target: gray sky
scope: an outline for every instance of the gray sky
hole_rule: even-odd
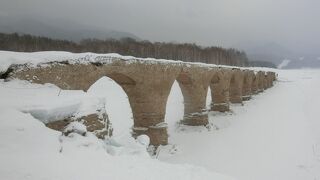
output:
[[[293,50],[298,51],[304,51],[319,52],[320,46],[320,0],[156,0],[41,0],[0,0],[0,16],[18,17],[36,17],[44,20],[47,18],[65,19],[88,25],[97,26],[122,31],[130,32],[142,38],[154,41],[164,41],[195,42],[202,45],[240,46],[245,47],[252,43],[261,42],[276,42]]]

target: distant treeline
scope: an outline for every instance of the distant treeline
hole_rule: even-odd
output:
[[[0,49],[3,50],[23,52],[48,51],[67,51],[76,53],[81,52],[108,53],[118,53],[122,55],[126,55],[138,57],[150,57],[160,59],[180,60],[190,62],[200,62],[214,64],[219,64],[239,66],[251,66],[245,52],[234,49],[227,49],[219,47],[202,47],[195,44],[186,43],[182,44],[176,43],[168,43],[158,42],[152,43],[148,41],[139,41],[129,38],[124,38],[120,40],[108,39],[104,40],[92,39],[85,39],[78,43],[65,40],[60,40],[43,37],[28,35],[20,35],[16,33],[8,34],[0,33]]]

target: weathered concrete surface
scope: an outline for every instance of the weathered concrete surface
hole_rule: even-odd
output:
[[[232,69],[232,74],[230,82],[230,87],[229,91],[230,101],[232,103],[242,103],[242,91],[244,76],[244,72],[242,70],[238,69]]]
[[[251,99],[252,91],[252,86],[253,80],[255,76],[254,72],[249,70],[243,70],[244,77],[243,80],[242,95],[242,99],[243,101],[247,101]]]
[[[181,89],[184,99],[184,117],[181,122],[186,125],[194,126],[207,125],[208,123],[208,118],[206,106],[206,99],[209,85],[213,74],[213,70],[209,69],[206,70],[202,67],[184,66],[180,74],[178,75],[177,80]]]
[[[62,89],[82,90],[87,91],[92,84],[105,75],[118,83],[127,94],[134,118],[133,136],[137,136],[141,134],[147,134],[150,138],[152,146],[164,145],[168,143],[167,127],[164,121],[167,99],[174,80],[178,81],[184,97],[185,107],[185,113],[182,123],[189,125],[206,125],[208,122],[206,110],[206,97],[209,84],[212,91],[212,99],[211,110],[224,112],[229,110],[229,101],[233,103],[241,103],[244,96],[248,96],[253,92],[258,92],[272,85],[270,79],[275,80],[276,76],[275,73],[271,73],[267,76],[261,71],[254,75],[252,71],[245,71],[238,69],[210,67],[192,64],[178,63],[149,62],[141,60],[128,61],[116,58],[105,64],[100,62],[82,64],[78,63],[70,64],[68,62],[54,62],[31,68],[27,65],[12,66],[10,71],[6,77],[11,78],[16,78],[42,84],[47,83],[51,83],[56,85]],[[83,118],[87,128],[93,131],[98,130],[102,127],[97,121],[91,120],[97,118],[93,116]],[[58,129],[66,125],[63,121],[56,124],[47,125]]]
[[[210,86],[211,92],[212,101],[211,104],[211,111],[215,111],[224,112],[231,110],[229,108],[229,88],[232,72],[232,71],[233,70],[220,68],[216,70],[211,80]]]

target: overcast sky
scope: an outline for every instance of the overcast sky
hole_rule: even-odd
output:
[[[194,42],[203,45],[239,46],[239,44],[244,47],[253,42],[276,42],[293,50],[298,51],[310,51],[317,52],[320,48],[320,0],[156,0],[41,0],[0,0],[0,16],[15,17],[35,17],[45,20],[48,18],[61,19],[65,19],[88,25],[97,26],[109,29],[130,32],[144,39],[155,41],[165,41]]]

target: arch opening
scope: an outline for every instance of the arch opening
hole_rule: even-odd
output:
[[[90,87],[87,92],[89,95],[96,96],[104,98],[106,102],[105,107],[108,116],[113,128],[113,137],[123,137],[130,138],[132,137],[131,133],[131,129],[134,123],[133,119],[132,110],[129,101],[128,96],[124,89],[120,84],[121,83],[123,85],[132,84],[132,82],[123,76],[119,75],[115,75],[108,77],[109,76],[104,76],[99,79],[93,84]]]
[[[184,113],[184,100],[183,95],[179,86],[179,84],[177,80],[175,80],[171,88],[170,93],[168,97],[166,108],[165,121],[168,125],[168,128],[169,132],[173,130],[174,130],[175,125],[183,119]]]
[[[211,109],[211,106],[214,99],[213,99],[212,95],[212,91],[210,85],[208,88],[206,99],[206,109],[209,110]]]

